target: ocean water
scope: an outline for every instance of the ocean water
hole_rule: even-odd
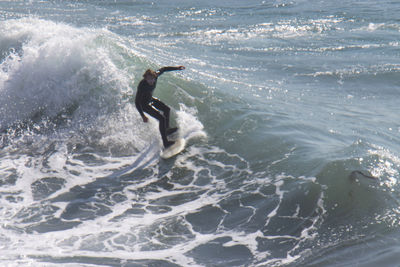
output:
[[[131,1],[12,1],[0,1],[0,266],[398,266],[400,262],[400,210],[399,206],[400,128],[398,97],[400,93],[400,2],[363,0],[333,1],[314,0],[218,1],[185,1],[181,0]],[[162,145],[156,120],[143,123],[133,103],[136,87],[145,69],[184,64],[186,71],[164,73],[159,79],[155,95],[173,108],[172,123],[178,125],[187,143],[185,150],[174,158],[164,160],[159,157]]]

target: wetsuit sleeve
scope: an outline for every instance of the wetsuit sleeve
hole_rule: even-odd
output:
[[[142,84],[141,82],[138,86],[136,95],[135,100],[135,104],[138,111],[142,117],[143,118],[145,116],[143,112],[142,104],[143,100],[143,91]]]
[[[181,70],[180,67],[176,67],[168,66],[170,67],[165,67],[161,68],[157,71],[157,75],[159,76],[165,72],[170,71]]]

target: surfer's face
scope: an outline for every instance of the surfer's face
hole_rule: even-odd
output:
[[[149,85],[153,85],[155,83],[155,79],[156,79],[154,76],[150,75],[146,75],[145,80],[146,78],[146,80]]]

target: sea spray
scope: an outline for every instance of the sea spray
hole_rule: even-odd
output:
[[[112,58],[113,48],[101,45],[108,33],[101,30],[79,29],[63,24],[34,19],[2,21],[0,40],[10,46],[9,51],[1,63],[0,88],[1,125],[2,131],[17,122],[35,119],[37,116],[42,117],[55,118],[63,113],[88,119],[98,115],[112,112],[119,103],[121,94],[129,90],[130,74],[121,75],[122,70],[117,70],[116,63]],[[14,47],[19,47],[16,51]]]

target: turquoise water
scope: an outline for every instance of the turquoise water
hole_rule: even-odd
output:
[[[400,128],[397,98],[400,91],[399,72],[400,3],[392,1],[203,1],[116,1],[0,1],[0,234],[1,266],[379,266],[395,266],[399,261],[399,214]],[[159,157],[162,145],[156,120],[144,125],[133,103],[136,87],[145,69],[184,64],[186,71],[166,73],[160,77],[155,95],[173,108],[173,124],[181,127],[181,134],[187,141],[187,148],[175,158],[164,160]]]

